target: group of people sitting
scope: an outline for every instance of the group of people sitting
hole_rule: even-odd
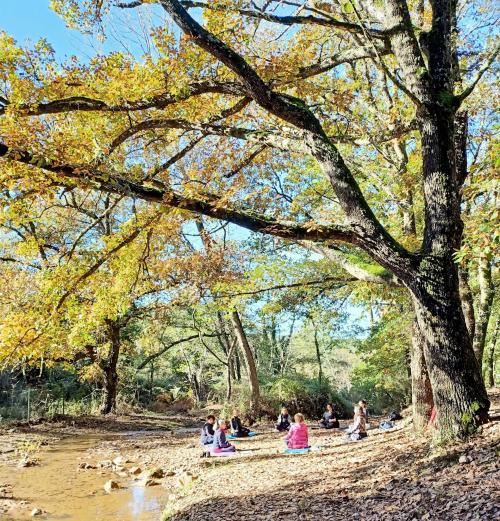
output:
[[[308,429],[304,416],[300,413],[291,416],[286,408],[282,408],[275,427],[278,432],[287,432],[284,440],[288,449],[297,450],[309,448]],[[222,419],[216,420],[215,415],[208,415],[202,429],[201,438],[201,443],[204,447],[203,458],[211,453],[216,454],[236,451],[235,447],[227,440],[226,433],[228,426],[226,420]],[[360,400],[354,410],[354,421],[346,431],[348,441],[359,441],[367,436],[366,428],[367,404],[366,400]],[[333,404],[328,404],[324,413],[318,422],[319,428],[332,429],[340,427],[338,414]],[[235,409],[229,424],[232,437],[237,438],[248,437],[251,431],[243,425],[239,417],[239,411]]]
[[[208,452],[218,453],[229,452],[234,452],[236,447],[227,441],[226,433],[228,425],[225,419],[221,419],[217,422],[215,415],[208,415],[205,423],[202,429],[201,436],[201,443],[206,449],[202,455],[202,458],[206,456]],[[233,416],[230,421],[230,431],[232,436],[238,438],[249,437],[250,429],[244,427],[239,417],[239,412],[236,408],[233,412]]]
[[[288,432],[290,436],[284,439],[291,440],[291,445],[295,445],[293,439],[298,433],[300,440],[298,444],[301,445],[304,437],[304,427],[300,426],[304,423],[304,416],[300,414],[294,416],[295,423],[293,423],[291,416],[286,408],[282,408],[275,427],[278,432]],[[349,426],[346,432],[347,436],[350,441],[357,441],[367,436],[366,428],[367,404],[366,400],[360,400],[354,410],[354,423]],[[319,428],[329,429],[340,428],[339,415],[332,403],[327,404],[326,409],[318,423]],[[289,447],[292,448],[300,448],[298,447]]]

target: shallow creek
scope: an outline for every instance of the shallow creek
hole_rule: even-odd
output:
[[[140,434],[135,432],[113,436],[81,435],[60,440],[36,453],[41,465],[23,468],[0,464],[0,483],[9,483],[15,498],[29,501],[30,509],[12,510],[4,520],[13,521],[31,519],[30,512],[33,507],[37,507],[46,512],[40,519],[51,520],[90,521],[158,521],[168,492],[163,486],[144,487],[132,478],[116,479],[111,470],[78,470],[78,464],[87,459],[87,451],[96,447],[104,440],[140,438]],[[107,494],[102,487],[108,479],[115,479],[124,487]]]

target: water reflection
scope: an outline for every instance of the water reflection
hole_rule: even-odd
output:
[[[4,465],[0,467],[0,483],[8,483],[12,485],[16,497],[28,500],[32,505],[42,509],[48,513],[43,519],[50,520],[95,521],[158,521],[161,508],[161,503],[166,494],[164,487],[158,486],[144,488],[139,483],[127,478],[118,480],[124,488],[106,494],[102,488],[107,479],[117,479],[112,473],[98,469],[82,471],[77,470],[78,463],[83,460],[88,460],[86,451],[96,446],[100,441],[110,437],[88,436],[79,436],[57,442],[54,446],[38,454],[42,465],[20,469]],[[13,513],[8,519],[15,521],[26,519],[26,511]]]

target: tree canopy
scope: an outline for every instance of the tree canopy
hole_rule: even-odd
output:
[[[497,122],[492,104],[498,95],[496,10],[493,2],[419,1],[185,1],[171,0],[119,2],[82,0],[53,0],[50,5],[72,27],[109,39],[118,19],[144,34],[117,34],[121,49],[89,57],[60,59],[45,39],[25,48],[6,33],[0,35],[1,276],[2,280],[0,354],[5,363],[73,360],[84,351],[104,372],[111,367],[112,337],[136,320],[162,344],[157,325],[178,312],[191,323],[185,335],[162,343],[167,347],[185,338],[197,341],[227,371],[228,385],[236,376],[236,343],[252,383],[252,401],[257,402],[259,379],[284,377],[297,322],[311,347],[319,384],[326,359],[335,359],[327,324],[340,315],[343,301],[373,312],[371,336],[360,348],[366,364],[357,370],[356,381],[380,379],[380,368],[396,368],[381,385],[401,403],[412,394],[415,414],[427,415],[435,405],[442,435],[464,435],[486,420],[489,406],[481,371],[486,343],[495,329],[498,244]],[[203,394],[193,361],[198,355],[185,352],[184,364],[200,400]],[[399,385],[396,377],[411,369],[407,384]],[[200,327],[197,316],[215,323]]]

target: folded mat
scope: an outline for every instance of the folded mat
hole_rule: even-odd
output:
[[[244,439],[248,437],[253,437],[259,434],[256,432],[249,432],[247,436],[243,437],[239,437],[231,434],[227,436],[227,439],[234,440],[240,439]]]

